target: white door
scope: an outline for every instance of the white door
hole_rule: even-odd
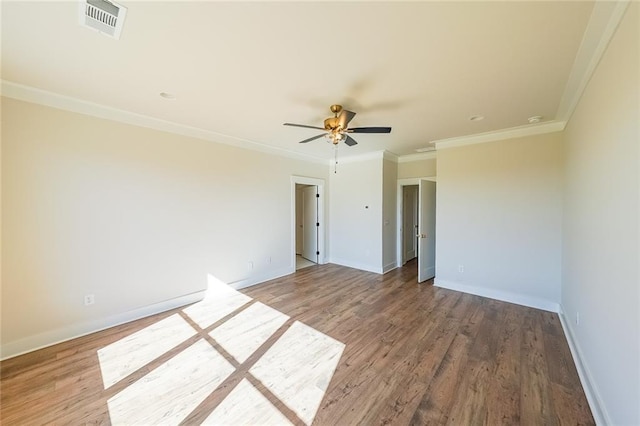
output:
[[[310,186],[304,188],[302,192],[303,198],[303,239],[302,256],[307,259],[318,264],[318,213],[317,186]]]
[[[402,243],[403,249],[403,264],[417,256],[417,238],[416,236],[418,232],[418,185],[412,186],[403,186],[403,226],[403,239]]]
[[[435,277],[435,229],[436,207],[436,183],[425,180],[420,180],[419,185],[419,216],[418,220],[419,224],[418,239],[418,282],[422,282]]]

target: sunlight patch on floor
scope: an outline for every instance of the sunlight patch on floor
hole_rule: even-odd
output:
[[[288,316],[259,302],[256,302],[227,321],[213,330],[209,335],[240,363],[246,361],[261,345],[265,343],[270,336],[288,320]]]
[[[200,340],[107,401],[112,424],[177,424],[183,420],[234,371],[234,367],[206,341]]]
[[[202,328],[206,328],[228,315],[252,300],[251,298],[233,289],[212,275],[208,275],[208,287],[205,298],[203,300],[188,307],[183,310],[188,316]]]
[[[97,351],[105,390],[174,349],[168,360],[116,394],[107,401],[111,424],[146,424],[176,425],[183,421],[238,368],[242,379],[212,411],[204,423],[211,424],[287,424],[303,422],[308,425],[312,423],[345,347],[342,343],[298,321],[288,324],[290,317],[260,302],[251,303],[253,299],[233,289],[209,274],[208,290],[204,300],[183,309],[181,313],[172,315]],[[175,347],[197,334],[200,340],[177,353]],[[286,324],[285,332],[277,339],[268,340]],[[257,361],[249,358],[259,350],[265,353]],[[278,408],[285,404],[290,409],[282,413]],[[255,387],[256,379],[263,385]]]
[[[138,370],[176,346],[197,333],[178,313],[151,325],[97,351],[105,390],[130,374]]]
[[[207,425],[257,425],[268,426],[291,425],[292,423],[261,393],[252,386],[247,379],[243,379],[225,399],[209,416],[203,423]]]
[[[250,370],[250,373],[292,410],[308,425],[312,423],[345,347],[342,343],[300,322],[296,321]]]

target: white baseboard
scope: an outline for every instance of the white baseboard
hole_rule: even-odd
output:
[[[382,268],[350,261],[342,259],[331,257],[330,263],[353,268],[361,270],[375,273],[382,274],[383,272]]]
[[[197,302],[203,299],[205,294],[205,290],[197,292],[175,298],[104,318],[79,323],[30,336],[2,345],[0,352],[0,360],[4,360],[10,358],[80,337],[112,327],[152,315]]]
[[[289,266],[291,267],[284,268],[277,270],[268,272],[268,273],[229,283],[230,287],[236,290],[252,286],[274,279],[291,274],[295,272],[295,266]]]
[[[567,340],[579,377],[590,407],[592,414],[597,425],[611,425],[613,424],[605,408],[605,406],[595,385],[589,370],[583,360],[583,356],[572,329],[570,323],[565,316],[561,305],[560,307],[559,318]]]
[[[492,289],[459,283],[458,282],[442,280],[436,277],[434,281],[434,286],[462,292],[498,300],[525,306],[552,312],[558,313],[560,308],[559,303],[524,295]]]

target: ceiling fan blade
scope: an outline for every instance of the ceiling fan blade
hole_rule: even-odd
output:
[[[390,133],[391,131],[391,127],[362,127],[358,128],[352,128],[347,130],[347,132],[354,133]]]
[[[301,141],[298,143],[306,143],[322,137],[325,136],[326,133],[325,133],[318,135]]]
[[[348,123],[355,117],[356,113],[346,110],[342,110],[342,111],[338,117],[338,122],[339,126],[343,129],[347,129]]]
[[[357,144],[357,142],[352,138],[348,135],[344,135],[346,136],[344,143],[349,146],[353,146]]]
[[[325,128],[321,127],[312,126],[308,125],[297,124],[289,123],[285,123],[282,125],[289,126],[299,127],[308,128],[321,130],[325,130]]]

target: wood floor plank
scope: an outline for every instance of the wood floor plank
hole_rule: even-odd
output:
[[[528,309],[523,326],[524,334],[522,343],[521,358],[522,365],[521,372],[521,421],[525,423],[531,423],[535,421],[539,421],[545,424],[554,424],[554,419],[551,389],[544,347],[541,324],[539,320],[540,314]]]
[[[491,375],[496,379],[490,381],[487,392],[487,414],[486,423],[494,425],[512,425],[520,423],[520,364],[522,343],[521,338],[521,332],[522,326],[521,319],[518,315],[518,309],[512,305],[504,307],[505,314],[502,321],[495,359],[495,368]]]
[[[467,348],[469,343],[467,337],[461,334],[457,334],[453,339],[447,351],[423,394],[421,401],[414,411],[410,424],[415,425],[429,425],[444,424],[451,405],[456,398],[458,384],[461,379],[459,372],[463,371],[464,367],[468,361]]]
[[[109,401],[119,401],[134,389],[155,392],[154,387],[144,382],[153,379],[170,388],[172,381],[162,375],[196,342],[207,353],[219,353],[211,359],[226,360],[233,370],[209,395],[199,390],[198,401],[189,401],[189,392],[164,389],[174,399],[164,402],[161,395],[129,395],[155,404],[153,417],[190,425],[214,418],[232,422],[233,414],[254,421],[241,390],[246,390],[246,401],[254,401],[257,410],[269,419],[284,419],[292,424],[343,425],[357,424],[434,425],[594,424],[559,319],[555,314],[434,287],[431,282],[417,284],[417,262],[411,261],[405,267],[380,275],[335,265],[316,265],[278,279],[240,291],[252,301],[205,328],[200,328],[185,309],[176,309],[0,362],[0,423],[6,425],[76,424],[109,425],[116,419],[126,423],[126,411],[110,412]],[[145,363],[136,362],[111,379],[118,382],[105,387],[98,352],[138,333],[152,333],[154,325],[178,313],[193,329],[192,336],[165,352],[158,350]],[[296,321],[328,337],[344,345],[340,358],[325,365],[335,365],[335,371],[322,370],[322,363],[313,362],[312,350],[324,351],[323,346],[277,345]],[[267,339],[264,324],[248,325],[245,320],[253,318],[258,302],[285,314],[286,322]],[[317,392],[300,381],[316,376],[318,389],[326,389],[318,406],[306,409],[303,398],[294,390]],[[245,342],[255,352],[238,357],[233,342]],[[292,386],[275,385],[274,378],[283,373]],[[269,352],[276,372],[271,373],[262,360]],[[272,354],[292,352],[290,363]],[[304,353],[305,361],[296,367],[296,353]],[[142,339],[147,347],[154,342],[153,333]],[[171,406],[182,407],[179,412],[161,412]],[[253,365],[262,366],[255,370],[265,383],[251,373]],[[133,359],[135,354],[124,351],[123,359]],[[245,330],[246,336],[234,336],[235,330]],[[135,404],[125,407],[135,414]],[[109,362],[119,368],[117,358]],[[208,374],[204,368],[196,374]]]
[[[454,331],[459,327],[459,323],[455,321],[446,321],[442,320],[419,340],[419,344],[413,345],[412,349],[402,355],[399,350],[394,357],[394,361],[390,363],[388,369],[392,374],[405,375],[405,379],[387,401],[378,415],[382,423],[389,424],[409,424],[422,399],[427,385],[433,378],[451,344],[456,335]]]
[[[444,355],[432,380],[427,388],[422,400],[412,419],[411,424],[447,424],[451,419],[461,417],[460,408],[466,400],[459,394],[467,392],[469,376],[470,352],[482,324],[483,313],[480,305],[472,303],[464,304],[460,303],[457,305],[459,310],[462,305],[466,308],[461,312],[460,324],[452,342]],[[467,301],[471,298],[465,297]]]

